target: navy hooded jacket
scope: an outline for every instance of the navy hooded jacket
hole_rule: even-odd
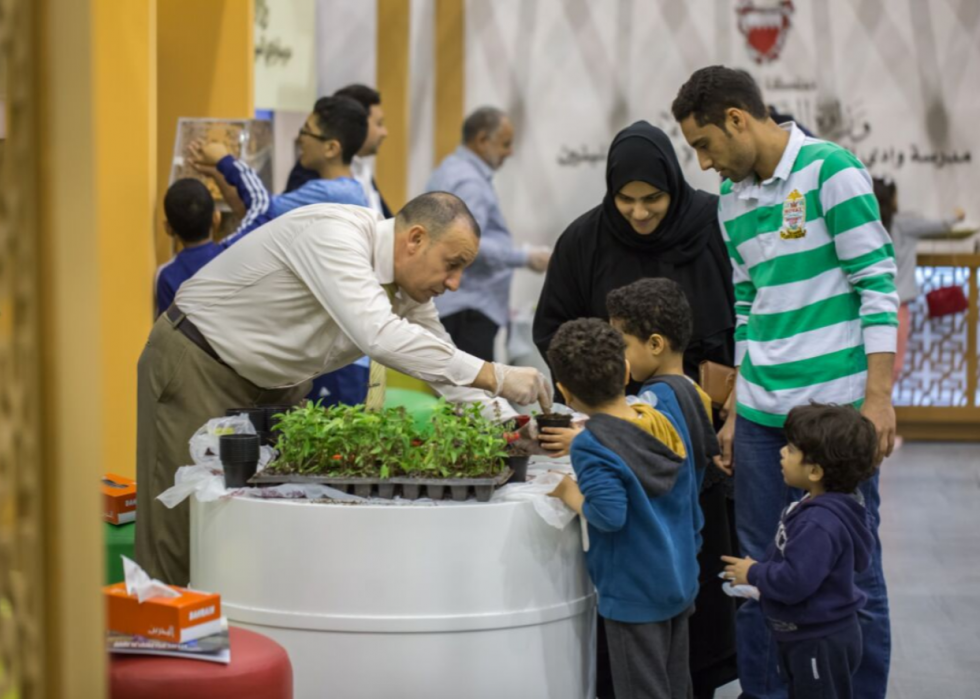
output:
[[[775,540],[768,548],[765,560],[749,567],[748,581],[760,590],[762,608],[777,640],[800,640],[827,636],[848,626],[866,601],[866,595],[855,586],[854,576],[869,566],[875,542],[866,508],[860,494],[825,493],[816,497],[808,497],[789,506],[783,513]]]

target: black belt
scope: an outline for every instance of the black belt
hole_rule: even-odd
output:
[[[174,327],[178,330],[193,343],[203,351],[217,361],[225,365],[225,363],[209,343],[193,322],[173,303],[166,311],[166,315]]]

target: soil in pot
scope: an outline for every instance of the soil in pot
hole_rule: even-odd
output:
[[[567,414],[551,413],[536,416],[535,420],[539,430],[547,427],[560,428],[567,428],[571,426],[571,422],[572,416]]]

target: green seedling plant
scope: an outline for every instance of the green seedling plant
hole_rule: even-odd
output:
[[[471,477],[495,475],[503,469],[507,453],[503,427],[483,417],[480,404],[457,406],[441,400],[433,412],[431,434],[422,435],[404,408],[391,408],[376,412],[366,410],[363,405],[351,406],[339,405],[327,407],[311,403],[282,415],[275,428],[279,434],[277,444],[279,456],[269,471],[284,474],[322,475],[341,477],[375,477],[385,479],[396,476],[423,477]]]
[[[454,405],[441,401],[433,415],[433,431],[429,441],[433,452],[437,455],[436,468],[443,477],[470,477],[494,475],[502,469],[506,455],[505,449],[504,428],[482,416],[480,403],[465,405]]]

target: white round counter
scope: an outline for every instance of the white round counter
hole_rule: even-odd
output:
[[[261,632],[285,646],[293,663],[296,699],[330,697],[341,699],[588,699],[593,696],[595,595],[586,570],[577,521],[560,531],[539,519],[530,502],[474,503],[436,506],[344,505],[236,497],[206,504],[192,499],[191,587],[221,593],[223,610],[231,623]]]

